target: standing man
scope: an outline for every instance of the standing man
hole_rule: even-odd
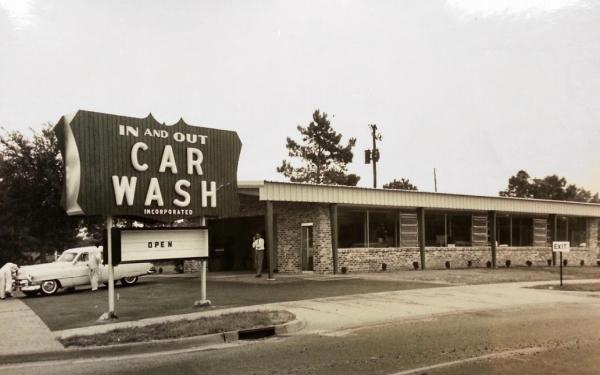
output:
[[[102,261],[100,255],[100,251],[90,251],[89,256],[88,265],[90,276],[91,290],[95,292],[98,288],[98,282],[100,271],[100,265]]]
[[[258,232],[254,237],[254,240],[252,246],[255,251],[255,259],[256,277],[262,277],[262,267],[264,255],[264,240]]]
[[[4,300],[6,296],[12,296],[12,284],[13,278],[15,278],[18,270],[18,266],[13,263],[6,263],[0,270],[0,299]]]

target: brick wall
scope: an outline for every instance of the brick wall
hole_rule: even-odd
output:
[[[274,202],[274,212],[276,216],[277,238],[277,247],[278,258],[277,267],[280,272],[301,272],[301,223],[313,223],[313,262],[315,272],[328,273],[333,271],[333,265],[331,239],[331,229],[329,213],[329,207],[326,205],[283,202]]]

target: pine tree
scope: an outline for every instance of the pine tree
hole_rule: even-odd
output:
[[[403,178],[399,180],[394,179],[393,181],[383,185],[383,188],[386,189],[409,190],[413,190],[414,191],[418,190],[417,186],[413,185],[410,181],[409,179],[405,179]]]
[[[340,144],[342,136],[333,129],[326,113],[322,113],[317,109],[313,114],[313,120],[307,127],[297,126],[302,138],[301,144],[288,137],[286,147],[291,158],[301,158],[301,166],[294,166],[289,160],[284,160],[277,170],[293,182],[306,182],[320,184],[332,184],[354,186],[358,183],[360,177],[354,174],[347,174],[347,164],[352,162],[353,156],[352,150],[357,140],[351,137],[346,145]]]

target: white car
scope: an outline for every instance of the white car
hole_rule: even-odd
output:
[[[65,289],[83,285],[90,285],[88,262],[90,255],[98,252],[102,254],[102,247],[81,247],[64,251],[55,262],[21,267],[17,275],[17,284],[22,292],[28,297],[39,293],[46,296],[56,294],[60,288]],[[121,264],[114,267],[114,279],[124,286],[129,286],[135,284],[140,276],[153,273],[154,268],[151,263],[132,263],[130,264]],[[100,267],[100,274],[99,283],[108,283],[108,267],[102,263]]]

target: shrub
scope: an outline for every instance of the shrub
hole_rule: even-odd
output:
[[[346,267],[342,267],[341,270],[342,274],[346,274],[347,272],[347,268]]]
[[[563,261],[563,266],[567,267],[566,266],[568,265],[568,261],[569,260],[565,259]]]
[[[507,260],[506,259],[505,264],[508,269],[511,265],[511,261],[510,260]]]
[[[527,266],[530,267],[532,266],[532,262],[529,260],[527,260],[526,263]]]
[[[600,266],[600,260],[597,260],[597,265]]]
[[[416,270],[420,269],[419,268],[419,262],[415,261],[414,263],[413,261],[413,268]]]
[[[580,266],[584,266],[585,265],[585,261],[583,260],[580,261]]]
[[[493,267],[492,266],[492,262],[491,261],[487,261],[486,263],[486,267],[489,268]]]
[[[382,263],[381,267],[382,271],[386,271],[387,269],[387,265],[386,263]]]
[[[467,263],[467,267],[470,268],[472,267],[472,262],[470,259]]]
[[[547,259],[547,264],[548,266],[552,266],[552,259]]]
[[[448,261],[445,262],[445,266],[448,270],[450,267],[450,262]]]

